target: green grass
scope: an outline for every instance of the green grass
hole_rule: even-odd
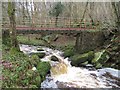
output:
[[[28,36],[26,36],[18,35],[17,38],[19,42],[19,43],[31,45],[44,45],[45,44],[43,40],[38,40],[34,38],[36,37],[31,37],[29,41]]]
[[[64,42],[62,41],[58,42],[60,41],[55,42],[51,40],[51,39],[55,37],[51,36],[52,37],[48,39],[50,40],[47,40],[51,42],[49,44],[43,40],[39,39],[41,40],[36,39],[36,36],[31,36],[30,40],[29,40],[27,35],[18,35],[17,38],[19,43],[24,44],[31,45],[35,45],[44,46],[52,48],[53,47],[49,47],[52,46],[57,49],[62,49],[66,47],[67,46],[74,46],[75,42],[75,40],[72,40],[70,39]],[[61,35],[58,36],[63,37]]]

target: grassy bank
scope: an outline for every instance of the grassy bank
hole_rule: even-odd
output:
[[[50,65],[49,62],[41,62],[39,57],[37,55],[33,55],[30,57],[27,55],[23,54],[23,52],[20,52],[13,49],[11,49],[5,45],[3,45],[2,61],[1,62],[3,65],[2,75],[2,79],[3,83],[2,84],[2,88],[36,88],[40,87],[40,83],[44,80],[46,75],[47,75],[47,71],[48,73],[50,69]],[[35,64],[36,63],[37,63],[36,66],[37,70],[34,70],[33,68]]]
[[[45,42],[43,40],[39,40],[34,37],[36,36],[32,37],[31,37],[27,35],[18,35],[17,38],[19,42],[19,43],[31,45],[44,45]]]
[[[55,42],[54,39],[56,38],[54,34],[52,35],[48,35],[41,37],[39,36],[41,35],[18,35],[17,37],[18,41],[20,44],[35,45],[44,46],[52,48],[53,47],[56,49],[63,49],[67,46],[74,46],[75,42],[75,37],[71,37],[64,35],[59,35],[57,40]]]

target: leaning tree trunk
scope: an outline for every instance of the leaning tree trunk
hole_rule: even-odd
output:
[[[17,48],[18,50],[18,44],[16,32],[16,28],[15,15],[15,2],[8,2],[8,12],[10,23],[10,35],[11,41],[11,45],[13,48]]]
[[[84,9],[83,15],[81,19],[81,22],[84,20],[85,14],[87,10],[88,4],[88,2],[86,2],[85,11]]]

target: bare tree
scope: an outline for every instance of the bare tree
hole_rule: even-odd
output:
[[[10,23],[10,32],[11,42],[11,46],[14,48],[18,48],[18,44],[16,32],[16,28],[15,15],[15,2],[8,2],[8,12]]]

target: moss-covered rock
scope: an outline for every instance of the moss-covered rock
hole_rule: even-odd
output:
[[[81,63],[80,66],[86,66],[88,63],[88,61]]]
[[[51,56],[51,60],[54,61],[59,61],[59,59],[55,56]]]
[[[37,51],[45,51],[41,48],[37,48]]]
[[[42,58],[47,54],[43,53],[35,53],[32,55],[36,55],[40,58]]]
[[[87,61],[89,62],[90,61],[94,58],[94,52],[92,51],[89,52],[81,55],[80,54],[74,55],[71,59],[71,64],[74,66],[79,66],[83,63]]]
[[[60,48],[63,50],[64,54],[63,53],[64,57],[70,57],[74,55],[75,53],[74,46],[70,45]]]
[[[70,57],[74,55],[74,50],[72,49],[68,49],[64,51],[64,57]]]
[[[50,63],[48,62],[39,62],[37,66],[37,69],[40,74],[40,76],[43,82],[43,80],[44,80],[46,75],[47,75],[51,68]]]

